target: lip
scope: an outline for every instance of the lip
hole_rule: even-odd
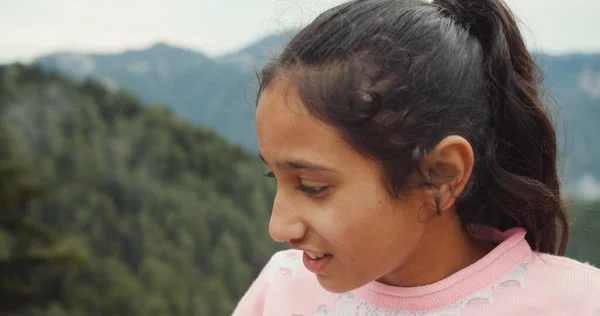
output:
[[[298,250],[303,252],[302,257],[304,265],[309,271],[315,274],[321,274],[325,269],[328,265],[329,261],[333,258],[333,254],[323,251],[317,251],[302,247],[294,245],[289,246],[293,249]],[[324,258],[317,260],[313,260],[308,256],[307,252],[316,253],[321,253],[328,254]]]
[[[325,270],[332,258],[333,258],[332,255],[327,255],[319,259],[314,260],[310,258],[308,254],[305,251],[303,254],[303,263],[306,269],[311,272],[315,274],[322,274]]]
[[[324,251],[319,251],[306,248],[300,247],[294,245],[290,245],[291,248],[297,250],[305,252],[318,253],[330,254],[330,255],[332,254]]]

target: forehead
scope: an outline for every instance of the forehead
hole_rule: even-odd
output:
[[[332,126],[318,120],[308,112],[304,106],[296,88],[290,80],[282,76],[270,83],[261,96],[258,103],[256,115],[256,126],[260,151],[265,157],[275,159],[288,157],[280,157],[285,154],[308,154],[328,157],[341,154],[351,154],[351,150]]]

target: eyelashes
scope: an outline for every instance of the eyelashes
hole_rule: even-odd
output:
[[[274,173],[269,171],[270,172],[267,172],[263,173],[263,176],[270,178],[275,178]]]
[[[323,193],[327,188],[326,186],[316,187],[306,186],[301,184],[296,187],[299,191],[300,191],[313,195],[318,195]]]
[[[321,195],[326,191],[328,187],[326,186],[309,186],[302,184],[300,180],[300,179],[297,180],[301,183],[295,187],[297,188],[296,189],[300,191],[308,194],[308,195],[317,197]],[[273,172],[269,171],[270,172],[264,172],[263,175],[264,176],[268,178],[275,178],[275,176]]]

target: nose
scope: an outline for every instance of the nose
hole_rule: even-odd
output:
[[[307,227],[302,218],[300,210],[284,198],[286,197],[278,192],[275,198],[269,225],[269,232],[272,239],[277,242],[286,242],[293,240],[301,239],[306,234]]]

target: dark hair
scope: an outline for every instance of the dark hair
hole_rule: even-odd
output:
[[[472,224],[490,226],[503,230],[522,225],[527,231],[526,239],[533,249],[540,252],[564,254],[568,235],[568,219],[560,193],[557,165],[556,135],[549,115],[542,104],[539,71],[527,49],[512,14],[501,0],[441,0],[430,3],[419,0],[355,0],[340,5],[323,13],[293,37],[279,57],[272,61],[262,70],[259,97],[275,76],[286,75],[293,79],[309,112],[319,119],[334,126],[352,147],[381,163],[390,193],[397,198],[400,191],[413,183],[421,162],[445,136],[461,135],[470,142],[475,153],[475,165],[469,184],[456,201],[459,216],[464,227]]]

